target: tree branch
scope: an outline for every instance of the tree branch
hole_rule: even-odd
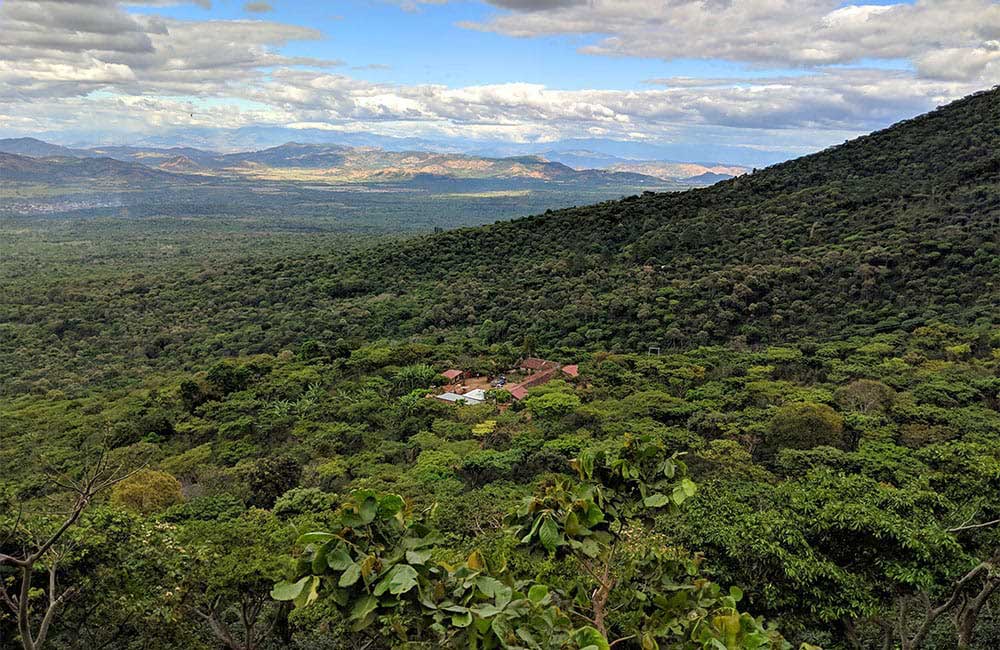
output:
[[[983,528],[1000,524],[1000,519],[994,519],[994,520],[978,524],[966,525],[948,529],[945,531],[951,533]]]

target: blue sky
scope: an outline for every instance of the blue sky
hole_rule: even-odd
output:
[[[214,2],[209,9],[193,4],[135,9],[192,21],[210,18],[232,20],[265,19],[317,29],[324,33],[322,40],[291,42],[280,50],[293,56],[310,56],[344,61],[353,76],[376,82],[407,84],[441,84],[453,87],[518,82],[541,84],[553,89],[576,90],[592,88],[645,89],[649,79],[678,76],[701,77],[748,77],[806,74],[801,68],[760,67],[716,59],[680,59],[667,61],[634,56],[604,57],[582,54],[577,49],[598,39],[592,34],[522,38],[473,31],[459,26],[460,22],[481,22],[503,11],[483,3],[467,1],[441,4],[423,4],[407,9],[397,3],[367,0],[343,0],[338,2],[273,0],[271,10],[265,13],[247,11],[243,1]],[[911,68],[905,60],[869,59],[857,65],[879,68]],[[897,4],[883,0],[864,3],[874,5]]]
[[[386,137],[417,137],[444,146],[545,148],[559,142],[625,142],[645,150],[744,152],[747,159],[798,155],[879,128],[1000,81],[1000,3],[996,0],[923,0],[846,3],[833,0],[272,0],[266,3],[231,0],[136,0],[132,5],[110,0],[5,0],[0,5],[0,136],[42,134],[57,140],[83,142],[117,133],[132,140],[174,137],[178,144],[226,145],[226,134],[248,126],[283,128],[306,139],[317,133],[371,133]]]

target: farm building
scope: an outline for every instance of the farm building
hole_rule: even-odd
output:
[[[437,399],[448,402],[455,403],[463,403],[469,405],[476,405],[481,404],[486,401],[486,395],[484,390],[480,389],[475,389],[463,394],[452,392],[446,392],[436,396]]]

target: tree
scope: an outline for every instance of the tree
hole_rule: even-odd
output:
[[[285,626],[288,608],[272,600],[269,595],[272,584],[280,577],[284,566],[278,554],[294,539],[291,529],[269,512],[252,508],[235,519],[224,521],[194,521],[183,527],[178,533],[180,540],[194,553],[193,561],[185,568],[181,587],[183,608],[203,623],[217,640],[230,650],[257,650],[278,629]]]
[[[247,502],[249,506],[261,508],[269,508],[273,506],[277,498],[298,484],[301,473],[301,467],[295,460],[286,456],[280,456],[260,459],[253,464],[248,473],[246,479],[250,492]]]
[[[901,650],[918,650],[922,648],[936,620],[951,613],[957,634],[958,650],[971,650],[978,618],[991,597],[1000,587],[1000,575],[996,575],[996,567],[1000,561],[1000,551],[992,557],[978,564],[950,585],[950,590],[939,604],[933,604],[925,593],[921,598],[901,596],[896,599],[897,616],[896,633],[901,642]],[[913,611],[914,600],[918,602],[919,619],[915,630],[911,633],[907,626]]]
[[[442,377],[434,368],[425,364],[413,364],[399,369],[393,376],[393,383],[397,391],[401,394],[418,389],[428,389],[437,384],[441,383]]]
[[[396,495],[357,490],[338,512],[338,525],[331,530],[307,533],[297,540],[303,551],[292,579],[276,583],[271,595],[304,608],[322,598],[333,604],[357,633],[379,623],[382,629],[361,644],[391,635],[403,642],[431,641],[442,647],[608,649],[615,643],[634,640],[644,648],[658,648],[661,641],[683,649],[734,648],[766,650],[788,647],[778,634],[736,607],[743,594],[736,588],[727,593],[698,574],[699,559],[645,542],[648,522],[658,511],[672,511],[694,494],[696,487],[685,475],[683,463],[649,438],[627,437],[624,441],[610,442],[581,456],[575,463],[582,481],[575,485],[562,479],[544,484],[509,517],[509,530],[518,541],[547,556],[570,555],[578,561],[569,590],[519,579],[504,570],[492,571],[477,550],[458,568],[431,561],[444,537],[413,518],[405,501]],[[621,623],[611,624],[609,616],[623,607],[633,615]],[[589,613],[578,611],[587,602]]]
[[[570,393],[552,391],[540,395],[532,396],[525,400],[526,407],[537,417],[544,420],[555,420],[570,414],[580,406],[581,402],[578,396]]]
[[[836,396],[838,403],[847,409],[856,411],[866,414],[883,411],[890,406],[895,396],[895,391],[890,387],[879,381],[867,379],[858,379],[838,390]]]
[[[769,423],[768,430],[763,446],[766,453],[772,455],[781,449],[809,449],[822,445],[838,447],[844,443],[842,437],[844,425],[843,417],[827,405],[807,402],[789,404],[779,408]]]
[[[113,504],[146,515],[154,514],[184,501],[180,482],[170,474],[158,470],[142,469],[116,484],[112,490],[111,500]]]
[[[0,598],[15,616],[22,647],[26,650],[41,650],[45,643],[51,626],[59,610],[76,592],[75,586],[60,590],[57,579],[57,570],[60,554],[56,547],[68,530],[75,525],[96,496],[132,475],[119,467],[110,465],[104,455],[100,454],[92,464],[85,466],[77,480],[50,476],[50,484],[68,491],[74,498],[69,512],[55,530],[30,547],[24,547],[18,552],[9,552],[4,549],[8,540],[19,531],[22,521],[20,514],[12,527],[9,535],[0,545],[0,567],[13,567],[19,575],[19,586],[14,593],[9,591],[5,580],[0,578]],[[45,593],[47,604],[36,629],[32,630],[31,611],[31,599],[32,583],[36,566],[43,563],[47,566],[47,586]],[[36,534],[30,533],[26,537],[33,538]]]

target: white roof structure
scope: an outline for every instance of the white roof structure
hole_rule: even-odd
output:
[[[464,394],[459,394],[452,392],[446,392],[435,397],[444,401],[457,403],[461,401],[469,405],[475,405],[482,404],[486,399],[485,391],[481,389],[476,389]]]

